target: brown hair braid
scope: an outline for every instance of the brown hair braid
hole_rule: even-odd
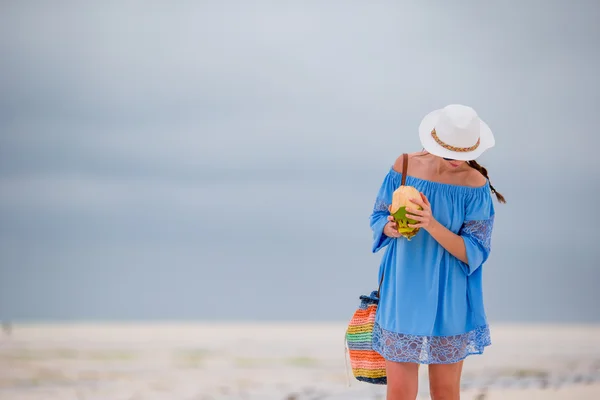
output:
[[[469,166],[479,171],[489,182],[489,178],[488,174],[487,169],[479,164],[474,160],[472,160],[467,162]],[[505,197],[498,192],[497,192],[495,188],[490,184],[490,188],[492,192],[496,195],[497,199],[500,203],[506,203]]]

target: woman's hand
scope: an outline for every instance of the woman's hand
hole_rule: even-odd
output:
[[[421,207],[423,210],[418,210],[417,208],[407,207],[406,210],[408,218],[418,221],[416,224],[409,224],[408,226],[412,228],[422,228],[427,230],[436,224],[437,222],[433,216],[431,210],[431,206],[426,196],[422,193],[420,193],[421,197],[420,199],[411,199],[411,202]]]
[[[402,235],[398,232],[398,226],[393,217],[391,215],[387,217],[388,221],[388,223],[384,226],[383,231],[383,232],[386,236],[394,238],[398,238]]]
[[[387,218],[388,222],[384,227],[383,229],[383,233],[388,237],[397,238],[401,236],[398,231],[398,227],[397,223],[394,219],[390,214]],[[392,210],[391,209],[391,204],[388,208],[388,211]]]

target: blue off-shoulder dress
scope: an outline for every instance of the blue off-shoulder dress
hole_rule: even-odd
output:
[[[489,183],[479,187],[469,187],[429,181],[407,175],[406,184],[414,187],[425,194],[429,200],[434,218],[445,227],[464,238],[468,263],[462,262],[447,251],[423,228],[409,241],[403,237],[391,238],[383,234],[394,190],[401,185],[402,174],[390,168],[378,193],[370,220],[374,238],[372,249],[374,253],[386,248],[380,266],[379,277],[384,274],[373,332],[373,348],[387,360],[398,362],[409,362],[423,364],[445,364],[458,362],[470,355],[483,353],[485,347],[491,344],[490,334],[484,306],[482,288],[482,266],[489,256],[492,230],[495,213]]]

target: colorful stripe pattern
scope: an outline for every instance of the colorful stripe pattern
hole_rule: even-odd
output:
[[[349,356],[353,374],[357,380],[374,384],[387,384],[385,360],[381,355],[374,350],[372,344],[373,330],[378,303],[377,291],[373,291],[370,296],[360,296],[361,304],[354,314],[350,322],[346,332],[346,340],[349,352]]]

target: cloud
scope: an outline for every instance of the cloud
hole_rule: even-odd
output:
[[[532,259],[548,270],[549,289],[539,289],[543,299],[566,283],[577,288],[577,274],[566,278],[555,272],[564,267],[544,247],[576,249],[578,260],[585,264],[597,254],[585,225],[566,237],[556,233],[556,188],[577,198],[577,208],[592,211],[597,193],[595,115],[600,88],[596,73],[599,67],[597,5],[591,2],[576,7],[562,2],[479,4],[468,2],[429,4],[347,2],[335,4],[223,1],[167,4],[155,2],[63,2],[4,2],[0,8],[0,201],[2,261],[0,275],[16,281],[11,302],[41,289],[28,283],[25,273],[40,273],[46,266],[58,276],[44,292],[50,297],[66,288],[68,276],[76,276],[83,292],[92,286],[85,273],[113,288],[133,285],[143,266],[150,277],[164,280],[170,267],[183,275],[201,271],[194,279],[222,286],[231,275],[210,269],[232,267],[257,286],[237,289],[246,295],[267,290],[269,279],[291,273],[296,283],[317,291],[338,283],[341,264],[358,276],[363,265],[375,265],[369,253],[367,218],[375,193],[387,169],[401,152],[420,149],[416,128],[425,113],[454,101],[473,105],[494,130],[498,146],[482,157],[494,184],[510,201],[499,208],[496,244],[501,251],[491,269],[497,281],[517,275]],[[83,309],[67,309],[64,296],[45,315],[81,315]],[[21,315],[44,315],[42,302],[33,302]],[[294,296],[287,306],[300,316],[304,298]],[[575,264],[581,278],[594,280],[594,272]],[[242,315],[235,302],[223,306],[227,315]],[[118,311],[117,305],[95,311],[105,316]],[[295,293],[298,287],[284,285],[280,293]],[[492,285],[497,304],[505,294]],[[349,278],[347,288],[358,289],[359,281]],[[597,218],[593,213],[584,217],[593,226]],[[154,289],[159,282],[148,277],[147,284]],[[232,255],[230,242],[242,246]],[[176,314],[176,298],[169,311]]]

